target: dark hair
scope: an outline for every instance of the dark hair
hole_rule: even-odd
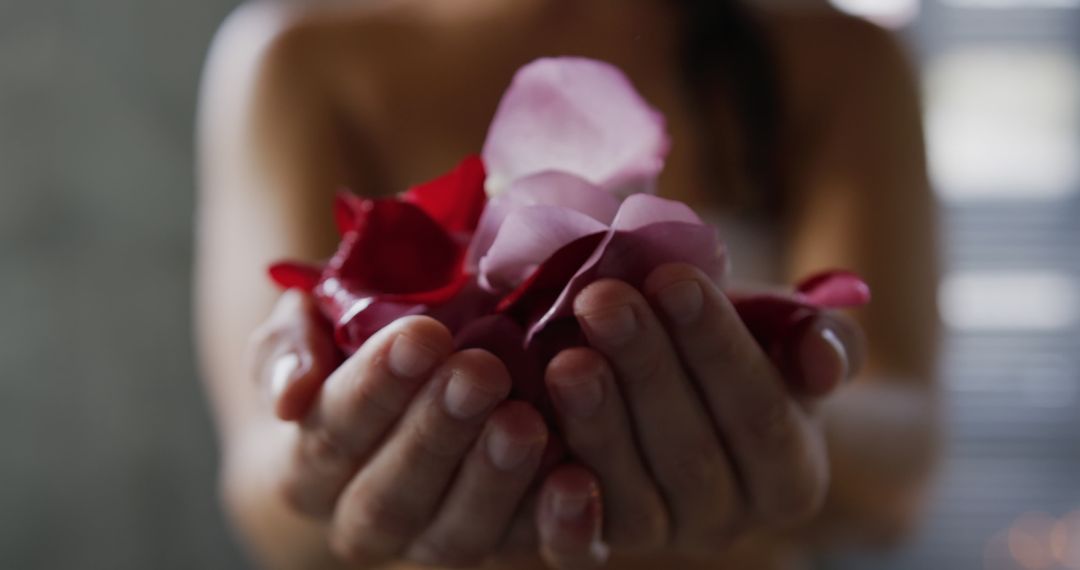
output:
[[[742,137],[742,163],[734,165],[743,168],[756,192],[764,192],[759,201],[771,209],[777,205],[783,185],[783,168],[778,162],[780,150],[781,100],[774,56],[759,21],[740,0],[676,0],[681,11],[684,39],[682,56],[684,76],[692,103],[704,120],[701,135],[705,152],[715,153],[721,145],[718,129],[724,128],[722,120],[716,114],[716,96],[724,93],[733,105],[732,110]],[[707,169],[717,162],[705,156],[703,162]],[[718,172],[706,172],[714,180]]]

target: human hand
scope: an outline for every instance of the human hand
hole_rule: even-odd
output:
[[[501,361],[483,350],[452,352],[452,336],[440,323],[425,317],[403,318],[376,334],[338,368],[330,332],[321,325],[310,299],[296,291],[285,292],[270,320],[255,334],[255,369],[271,391],[275,413],[291,431],[284,471],[278,476],[281,495],[297,511],[325,523],[328,542],[339,557],[361,568],[399,560],[454,566],[477,565],[496,550],[540,464],[548,433],[541,416],[527,403],[506,401],[511,381]]]
[[[564,350],[549,365],[546,377],[568,448],[597,477],[590,483],[603,491],[604,538],[614,551],[662,551],[709,556],[722,553],[742,535],[779,530],[813,516],[822,504],[829,482],[825,440],[814,411],[816,400],[828,394],[858,366],[862,352],[856,327],[836,314],[819,315],[798,330],[787,351],[793,363],[785,363],[783,376],[754,340],[721,290],[695,267],[669,264],[654,271],[642,288],[645,294],[624,283],[610,280],[594,283],[577,297],[574,311],[592,347]],[[542,537],[597,518],[585,514],[561,520],[551,517],[540,528]],[[548,548],[545,554],[552,565],[569,568],[588,567],[588,560]]]

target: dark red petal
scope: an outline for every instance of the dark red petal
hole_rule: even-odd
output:
[[[346,190],[341,190],[335,196],[333,207],[334,218],[339,234],[343,236],[349,232],[357,229],[361,219],[364,217],[364,210],[367,200],[359,197]]]
[[[402,195],[402,200],[416,205],[450,233],[470,233],[475,230],[486,203],[484,184],[486,177],[484,166],[480,157],[473,155],[465,158],[455,169],[444,175],[429,182],[415,186]]]
[[[781,295],[757,294],[743,296],[729,293],[729,297],[745,326],[763,348],[771,354],[776,346],[780,345],[795,324],[803,318],[816,313],[818,309]]]
[[[338,251],[328,264],[328,275],[340,280],[346,289],[369,292],[375,294],[411,294],[440,289],[458,277],[463,253],[462,248],[446,231],[417,206],[394,199],[361,199],[361,207],[351,209],[360,216],[354,221],[355,230],[347,232]]]
[[[279,262],[271,265],[268,269],[269,276],[277,285],[285,289],[296,288],[310,293],[320,281],[322,269],[312,265],[294,262]]]
[[[346,308],[358,308],[358,313],[342,315],[349,317],[337,322],[335,328],[335,339],[338,345],[345,353],[350,355],[360,348],[366,340],[383,328],[400,318],[412,315],[423,314],[425,307],[417,304],[384,302],[376,298],[359,298],[355,306]]]
[[[489,315],[474,320],[465,325],[455,338],[455,350],[462,350],[474,348],[484,349],[499,358],[506,367],[513,381],[511,398],[529,401],[548,417],[554,419],[543,376],[546,360],[540,360],[535,353],[525,348],[525,332],[519,325],[503,315]]]
[[[839,270],[831,270],[817,273],[804,279],[797,285],[796,289],[803,301],[816,306],[830,308],[840,308],[861,306],[866,304],[870,301],[871,295],[869,286],[855,273]]]
[[[459,265],[458,272],[450,281],[440,288],[416,293],[381,295],[380,299],[390,302],[410,303],[430,305],[435,305],[447,302],[458,294],[469,281],[470,277],[462,271],[463,266]]]
[[[593,253],[606,235],[604,231],[579,238],[559,249],[533,272],[527,279],[498,304],[497,311],[510,317],[526,328],[542,316],[556,301],[569,281]]]

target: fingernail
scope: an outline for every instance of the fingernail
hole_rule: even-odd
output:
[[[701,287],[695,280],[684,280],[668,286],[661,290],[657,294],[660,305],[671,320],[681,325],[687,325],[693,323],[700,315],[703,304],[703,293]]]
[[[271,396],[274,400],[280,398],[290,384],[299,376],[298,372],[300,368],[301,362],[299,355],[294,352],[290,352],[277,358],[272,366],[271,370],[269,387]]]
[[[487,450],[490,458],[494,465],[503,471],[512,471],[522,466],[530,457],[539,442],[524,442],[516,441],[503,430],[496,428],[489,433],[486,439]]]
[[[848,364],[848,359],[845,347],[839,337],[832,328],[824,327],[821,331],[821,336],[826,343],[831,346],[835,352],[839,365],[839,381],[843,381],[847,379],[849,373]]]
[[[446,386],[444,394],[444,403],[446,411],[452,416],[462,420],[474,418],[495,404],[498,395],[479,389],[459,372],[454,370]]]
[[[589,505],[590,495],[581,495],[566,493],[555,493],[553,496],[552,511],[556,518],[566,521],[579,519],[584,516]]]
[[[588,328],[603,341],[611,345],[621,345],[631,340],[635,334],[637,326],[637,321],[631,306],[625,305],[620,307],[584,316]]]
[[[596,374],[586,373],[580,377],[563,379],[552,383],[555,398],[559,408],[565,412],[580,419],[591,417],[598,409],[602,401],[603,396],[600,378]]]
[[[847,355],[842,342],[834,330],[826,324],[818,322],[804,331],[798,350],[798,372],[802,378],[806,388],[813,394],[825,394],[847,379],[848,373]]]
[[[432,350],[404,334],[399,334],[393,342],[388,355],[388,365],[392,373],[403,378],[418,378],[433,367],[438,355]]]

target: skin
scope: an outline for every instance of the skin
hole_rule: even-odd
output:
[[[329,208],[333,191],[344,183],[364,195],[386,195],[438,174],[480,147],[494,107],[514,70],[541,54],[574,53],[608,60],[626,71],[645,96],[667,115],[675,149],[661,183],[662,193],[703,209],[737,213],[750,189],[736,170],[720,181],[701,181],[698,160],[728,161],[727,155],[702,157],[676,70],[678,37],[673,15],[658,1],[570,0],[401,0],[327,8],[248,5],[228,18],[211,49],[202,91],[196,297],[200,353],[222,443],[222,495],[241,537],[264,566],[276,568],[362,568],[428,565],[588,568],[607,560],[608,568],[786,567],[808,552],[841,542],[890,543],[916,521],[935,453],[937,414],[932,380],[936,337],[933,223],[913,76],[891,39],[870,25],[828,13],[764,14],[785,92],[791,179],[790,207],[769,224],[784,241],[781,273],[795,277],[823,267],[848,267],[868,278],[876,297],[870,307],[853,315],[825,314],[794,343],[803,384],[782,376],[751,339],[718,288],[691,266],[658,267],[640,290],[612,280],[595,283],[577,297],[574,309],[590,345],[559,354],[545,377],[556,404],[559,429],[578,462],[538,471],[551,427],[526,403],[506,400],[511,380],[501,362],[482,350],[452,352],[450,332],[426,317],[406,318],[381,331],[339,367],[310,300],[293,291],[280,296],[263,276],[266,264],[280,258],[322,259],[336,247]]]

